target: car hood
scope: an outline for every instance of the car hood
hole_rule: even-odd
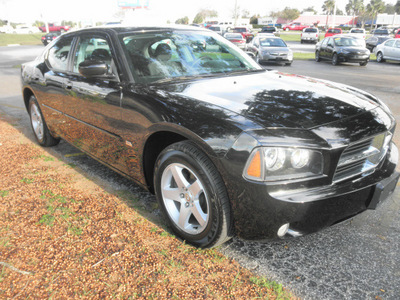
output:
[[[379,101],[371,95],[351,87],[318,79],[275,71],[268,71],[259,73],[207,79],[171,84],[164,84],[157,86],[168,93],[170,97],[176,96],[198,100],[210,105],[221,107],[241,115],[266,128],[276,127],[299,128],[308,129],[352,117],[373,109],[379,106]]]

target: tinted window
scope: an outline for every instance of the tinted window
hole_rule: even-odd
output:
[[[363,33],[365,32],[361,29],[353,29],[352,28],[351,33]]]
[[[246,29],[244,28],[234,28],[234,30],[232,31],[237,32],[246,32]]]
[[[91,60],[104,62],[109,65],[111,65],[111,54],[109,45],[106,39],[101,37],[94,37],[84,36],[80,38],[80,39],[75,56],[73,67],[73,71],[78,74],[79,70],[79,64],[86,60]]]
[[[49,50],[47,58],[47,64],[48,62],[50,68],[63,71],[66,71],[67,69],[68,56],[70,51],[73,38],[74,37],[67,37],[57,41],[55,45]]]
[[[276,28],[274,27],[263,27],[262,30],[262,32],[275,32],[276,30]]]
[[[316,28],[306,28],[304,31],[304,32],[315,33],[318,31]]]
[[[321,44],[321,48],[323,46],[324,48],[327,44],[329,39],[324,39]]]

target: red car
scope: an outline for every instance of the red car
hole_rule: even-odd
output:
[[[70,30],[71,27],[67,25],[63,26],[59,26],[51,23],[48,24],[49,30],[49,32],[65,32],[69,30]],[[43,32],[46,32],[46,26],[40,26],[39,29],[40,30]]]
[[[327,32],[326,32],[324,37],[327,37],[339,34],[342,34],[342,29],[340,28],[329,28]]]
[[[246,42],[249,42],[253,37],[254,39],[254,34],[246,27],[235,27],[234,29],[233,27],[233,32],[236,33],[240,33],[246,40]]]
[[[282,30],[288,31],[293,30],[297,31],[301,31],[305,28],[309,27],[309,25],[302,24],[298,22],[295,22],[288,24],[282,28],[284,29]]]
[[[395,34],[394,38],[400,38],[400,30],[399,28]]]

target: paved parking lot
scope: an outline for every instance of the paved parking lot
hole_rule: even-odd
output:
[[[398,187],[392,199],[386,202],[375,211],[369,211],[350,220],[315,234],[287,241],[278,241],[266,243],[250,242],[235,239],[230,243],[222,246],[222,250],[226,255],[234,258],[253,271],[273,279],[281,283],[303,299],[400,299],[400,195]],[[366,67],[355,65],[342,65],[335,67],[328,63],[317,63],[313,61],[295,61],[291,67],[269,65],[264,68],[276,68],[282,71],[317,77],[349,84],[373,93],[382,99],[391,108],[399,123],[400,109],[399,64],[379,64],[373,61]],[[33,140],[26,112],[20,95],[19,70],[16,66],[24,61],[36,56],[43,47],[0,48],[0,111],[14,117],[18,122],[14,125]],[[63,142],[58,146],[47,151],[77,165],[77,169],[90,177],[100,185],[109,189],[122,189],[130,191],[145,204],[154,201],[154,197],[115,173],[86,156],[65,156],[77,150]],[[400,144],[399,129],[394,139]]]

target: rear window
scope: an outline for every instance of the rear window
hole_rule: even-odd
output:
[[[304,31],[304,32],[315,33],[318,31],[316,28],[306,28]]]
[[[236,32],[246,32],[246,28],[234,28],[233,31]]]
[[[387,34],[390,32],[387,30],[375,30],[375,33],[378,34]]]
[[[341,33],[341,30],[339,29],[329,29],[328,32],[331,33]]]
[[[353,29],[352,28],[351,33],[363,33],[365,32],[361,29]]]
[[[276,30],[276,28],[274,27],[263,27],[262,30],[262,32],[275,32]]]

